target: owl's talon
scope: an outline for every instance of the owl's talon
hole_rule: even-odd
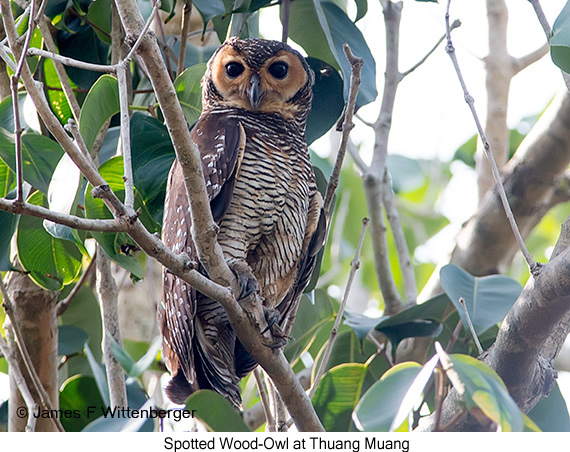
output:
[[[263,334],[269,330],[270,330],[273,338],[273,342],[263,342],[263,345],[269,348],[274,349],[279,349],[285,346],[288,342],[290,338],[284,332],[279,324],[282,317],[279,311],[275,309],[269,308],[264,307],[264,313],[268,326],[260,333]]]
[[[239,261],[228,263],[230,268],[235,275],[238,281],[238,284],[240,288],[240,292],[237,299],[238,302],[243,300],[250,296],[251,294],[259,292],[259,285],[256,279],[246,262]]]

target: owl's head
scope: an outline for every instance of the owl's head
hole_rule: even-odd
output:
[[[311,104],[314,74],[302,56],[286,44],[281,42],[252,38],[243,40],[232,38],[222,44],[208,62],[208,67],[202,82],[203,88],[202,101],[204,110],[214,107],[242,108],[253,112],[278,114],[287,119],[306,117]]]

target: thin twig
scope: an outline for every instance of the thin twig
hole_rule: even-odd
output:
[[[267,393],[266,388],[263,382],[263,379],[261,374],[262,372],[260,368],[256,367],[253,373],[256,383],[260,397],[261,402],[265,415],[267,426],[275,425],[275,420],[271,411],[270,407]]]
[[[25,379],[21,371],[17,358],[13,356],[11,348],[0,333],[0,352],[9,364],[11,377],[13,378],[24,401],[28,410],[28,422],[26,426],[26,431],[35,431],[37,419],[33,414],[38,412],[39,406],[34,399],[28,387]]]
[[[518,228],[502,183],[500,174],[488,141],[474,106],[474,100],[468,90],[460,69],[451,38],[451,31],[449,9],[452,0],[448,0],[447,8],[445,16],[447,43],[446,50],[452,61],[460,83],[462,87],[465,99],[470,109],[483,145],[484,150],[491,167],[496,186],[498,191],[508,220],[516,240],[529,268],[532,275],[536,277],[540,271],[540,264],[536,263],[527,249],[522,236]]]
[[[56,72],[60,82],[61,88],[64,93],[72,113],[75,120],[79,122],[80,112],[80,107],[63,64],[60,61],[52,60]],[[48,18],[45,18],[39,21],[39,28],[46,47],[49,51],[54,53],[57,51],[57,47],[49,29]]]
[[[158,19],[157,25],[160,37],[165,47],[169,48],[167,42],[162,21]],[[164,59],[166,65],[167,71],[171,80],[174,80],[174,77],[169,57]],[[155,11],[156,4],[161,2],[159,0],[150,0],[153,7],[153,11]],[[140,37],[145,36],[141,32]],[[151,21],[147,21],[148,24]]]
[[[21,138],[23,131],[20,122],[19,100],[18,91],[18,77],[15,73],[11,78],[12,104],[14,119],[15,153],[16,175],[16,202],[21,204],[24,200],[23,189],[24,178],[23,180],[23,168],[22,145]]]
[[[445,352],[450,353],[453,346],[457,341],[458,340],[462,325],[462,322],[460,318],[454,330],[446,347]]]
[[[323,206],[326,218],[330,218],[330,212],[333,197],[339,182],[341,168],[348,144],[349,136],[350,132],[354,126],[352,121],[359,87],[361,82],[361,72],[363,64],[363,59],[355,56],[352,52],[348,44],[344,44],[343,49],[351,67],[351,73],[349,93],[345,111],[345,116],[343,124],[342,137],[336,161],[328,183]]]
[[[354,258],[351,263],[351,268],[343,296],[343,298],[332,329],[327,346],[320,361],[313,383],[309,391],[309,399],[313,397],[321,380],[331,355],[332,351],[338,332],[350,291],[356,272],[360,265],[359,259],[365,235],[369,220],[365,217],[362,221],[362,225],[361,232]]]
[[[463,297],[460,297],[459,300],[465,314],[468,325],[473,338],[477,347],[479,355],[481,355],[484,351],[481,345],[474,327],[469,314],[465,301]]]
[[[550,41],[552,31],[547,19],[541,6],[539,0],[529,0],[529,1],[533,7],[545,34],[548,43]]]
[[[3,279],[0,278],[0,292],[3,298],[2,307],[4,308],[6,315],[9,319],[21,357],[34,388],[40,399],[42,406],[51,411],[53,408],[50,398],[42,384],[40,379],[35,369],[28,351],[18,324],[14,315],[13,306],[5,285]],[[64,431],[63,427],[59,419],[54,415],[51,419],[58,431]]]
[[[442,368],[438,366],[435,370],[436,375],[435,382],[436,413],[435,424],[434,431],[438,432],[440,428],[442,409],[442,405],[444,400],[445,384],[446,381],[445,374]]]
[[[36,48],[29,48],[26,53],[27,56],[37,56],[50,59],[57,61],[66,66],[74,67],[90,71],[106,73],[115,73],[116,67],[112,65],[104,65],[85,62],[51,52]]]
[[[15,79],[19,79],[25,59],[26,52],[30,47],[31,41],[35,28],[36,24],[33,19],[34,15],[36,0],[31,0],[29,8],[29,19],[28,28],[21,56],[18,62],[18,65],[14,75]]]
[[[180,41],[180,48],[178,60],[177,71],[177,76],[179,76],[185,67],[185,56],[187,45],[190,26],[190,21],[192,10],[192,0],[186,0],[183,7],[181,26]]]
[[[415,274],[411,259],[410,254],[406,241],[400,215],[395,204],[394,194],[392,190],[390,176],[386,167],[384,178],[382,185],[382,198],[387,218],[390,224],[393,238],[396,248],[404,285],[405,299],[407,304],[411,305],[416,303],[417,295],[417,290]]]
[[[87,267],[82,274],[79,280],[75,285],[72,290],[65,299],[59,302],[57,306],[57,316],[60,316],[67,310],[71,303],[82,287],[87,279],[93,268],[96,260],[97,252],[97,247]]]
[[[117,73],[119,93],[120,112],[121,146],[123,158],[124,174],[123,178],[125,187],[125,195],[124,204],[129,209],[134,209],[134,185],[131,152],[130,123],[127,78],[127,73],[130,65],[126,64],[120,64]]]
[[[149,17],[144,26],[130,50],[127,55],[122,62],[118,63],[128,65],[134,56],[139,46],[144,38],[157,14],[159,9],[161,5],[161,0],[150,0],[153,4],[153,9]],[[164,32],[162,28],[162,24],[160,20],[158,21],[162,33],[162,37],[165,42]]]
[[[121,408],[127,406],[127,398],[124,372],[120,364],[115,357],[112,350],[113,341],[122,347],[122,343],[118,319],[118,296],[116,283],[111,272],[110,264],[110,260],[101,248],[99,248],[96,263],[96,277],[97,294],[100,302],[101,312],[103,323],[103,352],[109,390],[110,402],[112,408],[118,407]]]
[[[426,62],[426,61],[435,51],[439,46],[446,38],[445,32],[438,40],[436,43],[425,56],[409,69],[405,71],[400,74],[400,80],[401,80],[414,71],[419,67]],[[459,20],[455,20],[451,25],[451,30],[452,30],[461,26],[461,22]]]

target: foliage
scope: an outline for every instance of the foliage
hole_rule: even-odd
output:
[[[327,431],[374,431],[407,430],[416,427],[418,417],[438,410],[437,384],[443,378],[445,391],[453,387],[464,396],[466,410],[492,421],[504,431],[521,431],[534,425],[519,411],[499,377],[478,359],[465,310],[458,301],[462,296],[475,331],[485,346],[494,341],[500,324],[521,291],[520,283],[527,275],[475,277],[452,265],[440,269],[444,294],[389,317],[373,317],[347,310],[322,378],[312,402]],[[313,106],[308,118],[307,142],[311,144],[332,128],[341,117],[348,93],[350,69],[341,48],[346,41],[364,61],[358,108],[377,99],[376,72],[384,70],[375,62],[368,43],[356,23],[369,12],[366,0],[355,0],[356,18],[350,19],[341,2],[322,0],[296,0],[290,4],[290,38],[303,49],[316,76]],[[350,160],[343,166],[328,240],[308,290],[303,296],[285,353],[295,371],[320,366],[340,304],[339,287],[344,286],[359,238],[362,217],[367,216],[361,176]],[[91,258],[94,240],[134,280],[144,279],[148,263],[125,232],[80,232],[29,216],[17,216],[0,210],[0,271],[10,270],[9,252],[15,252],[25,271],[43,288],[60,291],[62,300],[75,286]],[[92,284],[84,285],[60,320],[59,337],[60,380],[60,409],[80,412],[80,416],[63,421],[66,431],[118,431],[122,429],[158,430],[159,424],[151,421],[133,426],[125,419],[110,419],[100,412],[88,414],[87,407],[101,407],[109,405],[108,385],[101,362],[101,317]],[[143,225],[152,233],[160,234],[166,181],[174,156],[172,142],[153,95],[143,91],[150,86],[143,70],[135,60],[130,67],[135,95],[130,126],[136,208]],[[23,131],[21,142],[27,203],[91,219],[114,218],[102,200],[93,196],[90,187],[50,133],[34,130],[22,117]],[[387,162],[406,240],[412,254],[450,223],[436,206],[450,179],[450,162],[411,159],[400,155],[390,155]],[[117,154],[119,99],[116,77],[67,66],[67,74],[81,106],[78,127],[88,151],[93,151],[99,133],[111,123],[98,156],[100,173],[120,200],[124,199],[123,159]],[[46,12],[57,31],[55,36],[60,54],[90,63],[109,64],[110,55],[110,0],[48,2]],[[114,343],[113,352],[128,377],[129,408],[139,408],[149,401],[144,373],[160,374],[164,371],[157,338],[146,342],[125,341],[124,348]],[[185,70],[173,80],[177,95],[190,128],[201,113],[200,81],[213,48],[189,44]],[[210,20],[217,36],[225,36],[232,16],[246,15],[241,37],[255,30],[260,10],[275,6],[275,1],[244,1],[232,12],[233,1],[193,1],[204,22],[201,32],[206,37]],[[199,391],[188,398],[187,405],[210,431],[248,431],[248,427],[227,400],[212,391]],[[13,199],[16,185],[15,132],[11,97],[0,102],[0,196]],[[63,124],[73,117],[51,59],[41,59],[34,64],[52,108]],[[378,289],[370,236],[365,237],[358,282],[369,294],[367,305],[380,312],[384,302]],[[560,391],[553,391],[548,400],[548,409],[535,408],[528,416],[545,431],[558,419],[557,429],[569,430],[568,414]],[[553,27],[552,57],[565,71],[569,69],[568,5]],[[397,364],[400,344],[419,336],[432,344],[420,363],[409,361]],[[541,222],[532,239],[535,250],[543,250],[557,233],[552,226],[563,214],[555,210]],[[388,233],[388,249],[397,289],[403,293],[403,282],[393,236]],[[424,285],[436,265],[412,259],[419,289]],[[472,139],[458,150],[453,160],[472,165],[475,143]],[[330,175],[331,161],[312,155],[321,186]],[[259,395],[244,390],[245,408],[257,401]],[[510,134],[513,149],[519,145],[523,135],[515,131]],[[161,6],[172,18],[176,1],[172,0]],[[140,7],[148,13],[151,3],[143,0]],[[0,359],[0,372],[7,373],[7,365]],[[41,39],[34,35],[34,45],[41,48]],[[21,93],[18,100],[22,106],[27,94]],[[27,19],[20,24],[23,34],[27,28]],[[0,403],[0,423],[6,405]]]

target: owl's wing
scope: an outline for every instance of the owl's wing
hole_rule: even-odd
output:
[[[235,181],[244,152],[246,136],[242,125],[235,118],[231,118],[226,115],[213,113],[201,116],[192,131],[192,138],[200,151],[202,166],[206,183],[206,187],[210,200],[214,221],[219,222],[228,208],[233,192]]]
[[[173,401],[183,402],[192,391],[199,389],[199,382],[208,381],[213,384],[222,374],[227,373],[229,369],[210,369],[210,367],[221,367],[220,357],[212,356],[211,361],[197,366],[195,360],[203,361],[212,350],[211,344],[202,344],[196,355],[192,342],[204,342],[204,334],[197,334],[196,326],[197,304],[197,293],[193,288],[169,272],[163,271],[163,301],[158,309],[159,326],[163,337],[163,357],[167,366],[173,375],[173,379],[166,390]],[[230,202],[236,177],[245,147],[245,132],[240,123],[222,116],[213,118],[208,114],[201,118],[193,129],[192,136],[200,151],[207,192],[215,222],[222,218]],[[186,252],[192,260],[198,261],[191,233],[192,224],[189,201],[186,192],[181,166],[176,159],[170,172],[165,203],[162,237],[166,246],[177,254]],[[202,333],[204,325],[198,331]]]

